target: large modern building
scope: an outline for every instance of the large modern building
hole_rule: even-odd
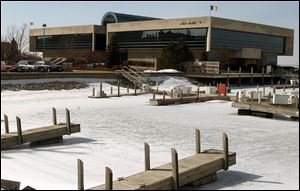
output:
[[[191,50],[195,58],[200,61],[219,61],[222,68],[229,66],[234,67],[244,67],[253,66],[257,69],[267,65],[277,65],[277,56],[292,56],[293,52],[294,30],[285,28],[240,21],[213,17],[198,17],[174,19],[163,19],[107,12],[103,17],[100,25],[95,25],[63,27],[34,29],[30,30],[30,50],[34,52],[36,51],[43,52],[45,57],[50,58],[88,57],[92,54],[102,57],[108,44],[111,43],[112,35],[117,43],[122,54],[122,60],[136,60],[157,63],[166,44],[171,41],[175,42],[183,39]]]

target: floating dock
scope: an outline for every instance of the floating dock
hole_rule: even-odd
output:
[[[248,102],[232,102],[232,107],[237,108],[240,110],[239,113],[245,115],[250,115],[254,112],[259,112],[272,114],[276,114],[289,116],[293,118],[298,118],[299,120],[299,109],[294,108],[290,107],[274,105],[271,104],[266,102],[262,102],[259,104],[256,102],[252,102],[246,101]]]
[[[56,119],[56,111],[53,107],[53,125],[25,130],[22,131],[21,126],[21,121],[19,117],[17,117],[17,132],[9,132],[7,116],[5,115],[4,119],[5,123],[5,134],[1,134],[1,150],[9,149],[15,146],[21,145],[26,143],[30,143],[32,145],[48,144],[62,142],[64,135],[69,135],[80,132],[80,124],[74,124],[70,122],[69,110],[66,109],[66,118],[67,122],[63,123],[57,124]]]
[[[212,94],[211,95],[207,95],[191,96],[187,97],[171,98],[170,98],[150,99],[149,101],[151,105],[156,106],[166,105],[175,104],[184,104],[189,103],[202,102],[216,100],[222,100],[229,101],[232,99],[228,96],[224,96],[215,94],[216,95]]]
[[[178,160],[178,153],[173,147],[171,150],[171,162],[161,166],[153,168],[150,168],[150,146],[146,143],[144,143],[145,171],[126,177],[119,178],[113,182],[113,174],[110,168],[106,167],[105,172],[105,184],[93,187],[87,190],[171,190],[175,190],[187,185],[194,186],[198,186],[212,182],[217,179],[217,171],[222,170],[228,170],[229,166],[236,164],[236,153],[232,152],[229,152],[228,143],[228,138],[225,132],[223,135],[223,150],[219,150],[211,149],[201,152],[200,134],[200,130],[196,129],[195,132],[196,144],[196,154],[189,157]],[[78,190],[84,190],[83,166],[83,162],[78,158]]]

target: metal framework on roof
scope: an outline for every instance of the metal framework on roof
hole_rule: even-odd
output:
[[[134,21],[138,21],[155,20],[160,20],[160,18],[147,17],[143,16],[136,15],[132,15],[120,13],[111,12],[107,12],[102,18],[101,24],[104,26],[108,24],[109,23],[129,22]]]

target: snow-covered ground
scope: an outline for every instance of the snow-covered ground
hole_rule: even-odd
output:
[[[78,90],[44,91],[5,91],[1,92],[1,117],[5,112],[9,117],[10,127],[12,131],[16,130],[15,116],[21,117],[23,129],[32,128],[51,124],[51,108],[56,106],[59,122],[65,121],[64,108],[70,108],[72,122],[81,124],[81,133],[65,137],[64,143],[45,147],[26,148],[1,152],[1,178],[21,181],[23,186],[29,185],[39,189],[77,189],[77,167],[76,160],[79,158],[83,160],[85,169],[85,187],[89,188],[104,183],[104,169],[107,165],[113,170],[114,178],[131,175],[143,170],[143,143],[148,142],[151,147],[151,163],[152,167],[163,164],[171,160],[170,148],[176,148],[180,159],[194,154],[194,129],[199,128],[201,132],[203,149],[222,149],[222,132],[228,133],[230,151],[237,152],[237,163],[228,170],[219,172],[217,182],[193,189],[299,189],[299,122],[292,121],[279,117],[272,119],[237,115],[237,109],[231,107],[231,102],[217,101],[179,105],[161,106],[150,106],[148,101],[153,95],[128,96],[105,99],[89,99],[88,95],[92,94],[92,87],[99,87],[99,80],[92,79],[90,88]],[[160,81],[159,89],[169,90],[173,86],[185,84],[190,85],[196,90],[196,86],[191,84],[184,78],[162,77],[155,79]],[[106,92],[110,92],[110,84],[104,83],[103,88]],[[256,87],[244,87],[240,89],[256,89]],[[1,134],[4,130],[3,123],[1,123]],[[233,87],[232,94],[238,89]],[[125,87],[120,90],[126,92]],[[267,87],[266,92],[271,90]]]

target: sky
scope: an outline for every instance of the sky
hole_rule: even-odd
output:
[[[15,25],[19,26],[25,23],[34,22],[33,28],[40,28],[45,23],[49,27],[95,24],[101,25],[102,16],[109,11],[147,16],[166,19],[190,17],[205,16],[209,16],[210,12],[209,6],[214,5],[218,6],[218,11],[210,13],[212,16],[220,17],[251,22],[264,24],[283,27],[294,29],[294,56],[286,56],[277,58],[280,65],[297,65],[299,68],[299,2],[297,1],[236,1],[72,1],[58,1],[54,2],[46,1],[11,1],[1,1],[1,35],[5,35],[7,27],[11,25]]]

